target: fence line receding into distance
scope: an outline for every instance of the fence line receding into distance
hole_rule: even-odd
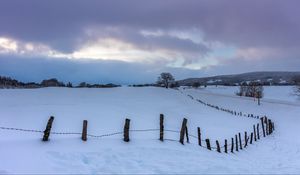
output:
[[[107,137],[115,135],[119,135],[123,134],[123,139],[126,143],[130,141],[130,132],[158,132],[158,140],[163,141],[177,141],[170,139],[164,138],[164,132],[171,132],[179,134],[179,142],[183,145],[186,143],[190,143],[189,137],[193,138],[197,140],[199,146],[207,149],[216,151],[220,153],[229,153],[229,148],[231,153],[237,152],[248,146],[248,142],[250,138],[250,145],[262,138],[263,138],[272,134],[274,130],[274,122],[266,117],[261,117],[261,124],[253,125],[253,130],[248,136],[246,130],[244,133],[244,139],[242,139],[241,133],[236,133],[234,141],[234,137],[231,138],[231,144],[227,143],[227,139],[224,139],[224,145],[222,145],[223,141],[215,140],[215,145],[217,146],[213,146],[210,138],[202,139],[201,137],[202,133],[201,132],[200,127],[197,127],[197,136],[188,133],[188,120],[185,118],[183,119],[182,124],[180,131],[167,129],[164,128],[164,115],[160,113],[160,118],[159,129],[148,129],[134,130],[130,130],[130,124],[131,120],[127,118],[125,120],[124,127],[122,132],[117,132],[100,135],[95,135],[87,133],[88,124],[87,126],[88,121],[84,119],[83,123],[82,132],[55,132],[51,131],[54,120],[53,116],[50,117],[47,123],[44,131],[38,130],[22,129],[18,128],[0,127],[0,129],[5,130],[11,130],[15,131],[28,132],[39,133],[43,134],[42,141],[46,142],[50,140],[49,138],[51,134],[56,135],[76,135],[81,136],[82,141],[87,141],[89,137],[92,138],[98,138]]]

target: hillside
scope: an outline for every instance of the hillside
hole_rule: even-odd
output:
[[[58,173],[94,174],[105,173],[113,174],[120,173],[130,174],[141,173],[145,174],[184,173],[201,174],[216,173],[250,173],[272,173],[300,173],[299,150],[300,145],[299,128],[299,107],[277,103],[274,99],[272,104],[262,101],[262,106],[257,106],[253,99],[238,97],[232,94],[222,95],[213,92],[209,93],[194,89],[178,90],[151,87],[145,88],[118,87],[107,89],[90,89],[84,88],[78,89],[62,88],[22,89],[0,89],[0,126],[28,129],[44,130],[49,116],[54,115],[53,132],[71,132],[80,134],[51,134],[49,142],[41,142],[42,133],[0,129],[0,173],[26,173],[30,174],[37,173],[49,174]],[[276,129],[273,135],[260,140],[238,152],[225,154],[222,147],[222,154],[215,151],[210,151],[205,148],[198,146],[197,138],[190,137],[190,143],[182,145],[178,142],[179,132],[165,132],[165,142],[159,142],[159,131],[138,132],[138,130],[159,128],[159,114],[165,114],[165,130],[180,130],[182,120],[185,116],[188,120],[189,135],[197,135],[197,127],[201,127],[202,139],[210,138],[212,146],[215,147],[215,140],[219,140],[223,146],[225,139],[229,139],[239,132],[252,131],[252,126],[260,120],[252,118],[237,116],[203,105],[194,99],[200,99],[209,103],[245,113],[252,113],[259,116],[268,115],[276,124]],[[81,141],[82,122],[84,119],[88,120],[88,134],[99,135],[123,131],[125,117],[131,119],[130,128],[130,142],[123,142],[123,134],[118,134],[99,138],[90,136],[86,142]],[[276,92],[269,91],[270,96],[276,96]],[[289,91],[291,87],[286,87],[285,91]],[[193,100],[186,95],[193,95]]]
[[[239,84],[243,82],[252,81],[259,81],[267,85],[292,85],[294,84],[293,79],[295,76],[300,76],[300,72],[251,72],[249,73],[238,74],[232,75],[222,75],[210,77],[196,78],[190,78],[182,80],[176,81],[180,84],[178,85],[184,86],[191,85],[196,82],[198,82],[203,85],[203,84],[212,85],[232,85]]]

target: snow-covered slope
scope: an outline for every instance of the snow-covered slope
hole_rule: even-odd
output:
[[[158,141],[159,131],[141,132],[130,132],[131,141],[127,143],[122,141],[122,135],[116,135],[108,137],[94,138],[89,137],[87,142],[80,141],[80,135],[50,135],[50,142],[41,142],[42,133],[23,132],[6,130],[0,130],[0,173],[300,173],[300,138],[297,134],[300,130],[298,126],[300,119],[297,115],[300,111],[300,107],[273,103],[264,103],[259,107],[251,100],[247,100],[240,98],[232,98],[229,93],[227,96],[204,92],[200,90],[183,90],[183,94],[176,90],[169,90],[161,88],[132,88],[122,87],[110,89],[84,89],[50,88],[27,90],[0,90],[0,126],[43,130],[50,115],[56,116],[52,130],[59,132],[81,132],[82,120],[88,120],[88,133],[98,135],[114,132],[122,131],[125,118],[131,118],[131,129],[154,129],[159,128],[159,114],[163,113],[165,117],[165,129],[179,130],[184,116],[188,119],[188,126],[190,134],[196,135],[196,127],[201,127],[203,138],[210,138],[213,145],[216,138],[223,143],[224,139],[229,139],[239,132],[251,131],[252,125],[260,121],[251,118],[234,116],[203,105],[198,102],[187,97],[188,94],[213,104],[240,111],[262,115],[268,115],[276,122],[276,130],[273,135],[259,141],[236,154],[222,154],[199,147],[195,138],[190,138],[192,143],[183,145],[176,141],[180,138],[178,133],[166,132],[166,138],[171,139],[164,142]]]

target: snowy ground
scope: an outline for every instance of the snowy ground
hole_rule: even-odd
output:
[[[265,86],[264,89],[264,93],[263,100],[269,102],[271,102],[275,101],[278,103],[288,103],[294,105],[292,104],[298,103],[300,106],[300,98],[295,95],[295,87],[293,86]],[[231,96],[235,94],[239,90],[239,86],[209,86],[206,88],[199,88],[199,91],[200,89],[202,93],[212,93],[222,95],[228,96],[227,95]]]
[[[213,142],[217,139],[223,143],[223,139],[229,139],[239,132],[251,131],[252,125],[260,121],[250,118],[233,116],[229,114],[203,105],[198,102],[187,97],[188,94],[207,102],[231,109],[259,115],[266,115],[276,122],[276,132],[271,136],[261,140],[236,154],[222,154],[199,147],[193,137],[190,144],[181,145],[177,142],[179,134],[167,132],[165,137],[172,140],[162,142],[158,140],[159,135],[158,131],[130,133],[131,139],[129,143],[122,142],[122,135],[99,138],[88,138],[87,142],[80,141],[80,135],[50,135],[50,142],[41,142],[42,133],[21,132],[6,130],[0,130],[0,173],[122,173],[274,173],[278,174],[287,173],[300,174],[300,135],[299,102],[292,96],[288,96],[292,87],[271,87],[265,88],[265,98],[259,107],[252,99],[234,96],[234,87],[209,87],[205,89],[189,89],[183,90],[183,94],[176,90],[169,90],[161,88],[136,88],[123,87],[110,89],[84,89],[48,88],[29,90],[0,90],[0,126],[43,130],[50,114],[55,117],[52,131],[63,132],[81,132],[82,120],[88,120],[88,133],[98,135],[114,132],[122,131],[125,117],[131,118],[131,129],[154,129],[159,128],[159,114],[163,113],[165,117],[165,129],[179,130],[184,116],[188,119],[189,133],[196,135],[196,127],[201,127],[203,138],[210,138]]]

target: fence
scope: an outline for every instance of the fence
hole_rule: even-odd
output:
[[[243,149],[257,141],[267,136],[272,134],[274,130],[274,122],[266,117],[260,118],[261,122],[253,126],[253,130],[248,136],[246,130],[244,133],[244,139],[242,139],[242,134],[238,133],[231,138],[231,145],[228,143],[230,140],[224,139],[224,145],[221,146],[221,142],[219,140],[215,140],[215,147],[209,138],[202,139],[202,135],[200,127],[197,128],[197,136],[188,133],[188,120],[185,118],[183,119],[182,124],[180,131],[167,129],[164,128],[164,115],[160,113],[160,118],[159,129],[152,129],[130,130],[130,119],[126,118],[124,126],[123,131],[111,133],[100,135],[94,135],[87,132],[88,125],[88,121],[86,120],[83,121],[82,132],[55,132],[51,131],[52,125],[55,117],[51,116],[48,121],[46,127],[44,131],[38,130],[22,129],[18,128],[0,127],[0,129],[5,130],[11,130],[25,132],[43,133],[42,141],[49,141],[50,134],[57,135],[76,135],[81,136],[82,141],[87,141],[89,137],[92,138],[98,138],[107,137],[115,135],[119,135],[123,134],[123,139],[126,143],[130,141],[130,132],[157,132],[159,140],[163,142],[166,141],[177,141],[170,139],[164,138],[164,133],[169,132],[178,133],[179,137],[179,141],[183,146],[185,143],[191,143],[189,138],[193,138],[197,140],[199,146],[207,149],[219,152],[229,153],[229,152],[233,153]]]
[[[200,103],[206,106],[210,107],[214,109],[228,113],[232,115],[239,116],[248,117],[258,119],[261,117],[258,115],[256,115],[248,113],[244,113],[240,111],[236,111],[231,109],[227,109],[223,107],[219,107],[218,105],[214,105],[203,101],[199,99],[194,98],[192,95],[188,94],[187,95],[190,99],[195,100]],[[183,92],[179,90],[180,93],[184,94]]]

